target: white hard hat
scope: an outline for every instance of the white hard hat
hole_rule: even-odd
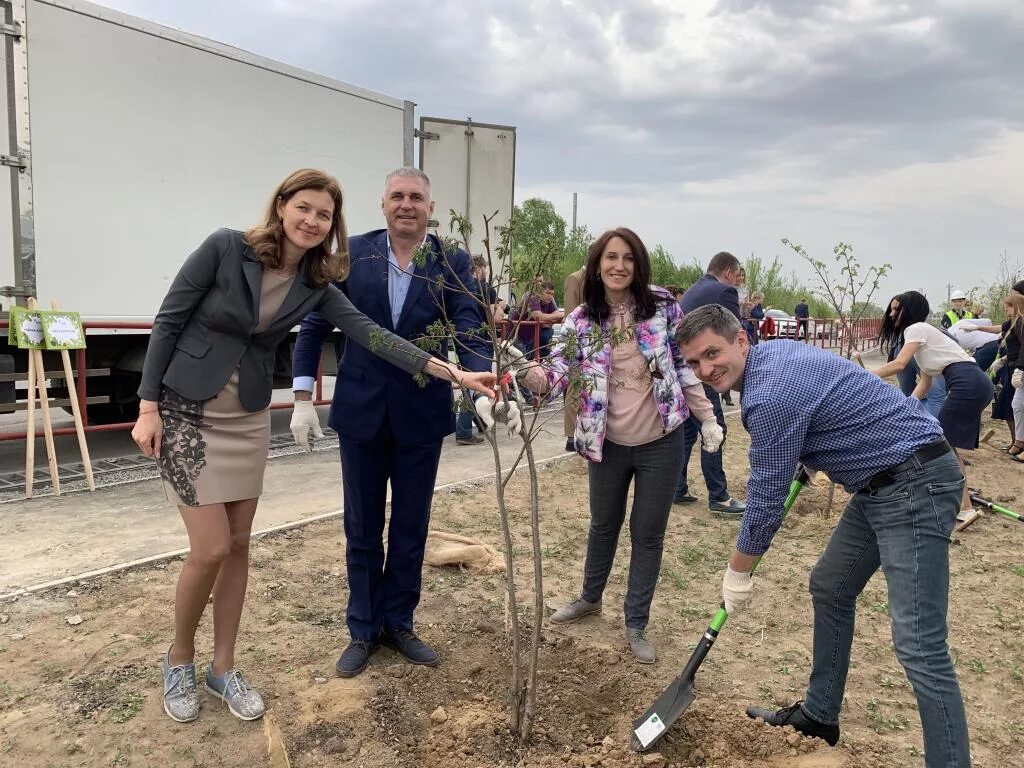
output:
[[[967,299],[967,295],[963,291],[959,290],[954,290],[951,294],[950,299],[953,300]]]

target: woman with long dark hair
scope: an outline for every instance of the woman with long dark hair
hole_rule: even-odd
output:
[[[663,542],[676,481],[681,472],[684,443],[683,425],[692,410],[702,423],[701,434],[706,450],[716,451],[725,437],[702,386],[683,359],[674,336],[683,317],[679,305],[667,291],[650,283],[650,257],[643,243],[633,231],[622,227],[604,232],[589,249],[582,291],[583,303],[567,316],[545,367],[531,366],[525,375],[530,390],[558,395],[572,384],[581,394],[575,434],[575,449],[589,460],[589,499],[591,516],[581,597],[550,616],[553,623],[568,623],[601,610],[603,592],[612,566],[621,527],[625,520],[628,489],[633,483],[634,497],[630,515],[631,555],[624,610],[627,643],[639,663],[654,663],[656,653],[645,634],[662,558]]]
[[[991,382],[969,354],[949,335],[926,322],[930,309],[927,299],[917,291],[909,291],[893,297],[890,310],[885,316],[878,337],[883,354],[888,355],[902,345],[892,361],[872,371],[884,379],[905,369],[913,358],[920,370],[920,378],[912,396],[920,400],[926,397],[934,377],[943,377],[948,392],[937,417],[965,475],[964,462],[959,454],[960,450],[972,450],[978,447],[982,411],[992,399],[993,389]],[[976,519],[978,513],[972,508],[968,489],[965,483],[959,519],[961,528]]]

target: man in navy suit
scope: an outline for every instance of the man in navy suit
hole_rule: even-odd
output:
[[[450,382],[432,379],[422,383],[356,345],[347,344],[340,363],[328,424],[338,432],[343,476],[347,571],[349,586],[347,621],[351,641],[336,664],[338,674],[347,677],[361,673],[381,643],[395,649],[414,664],[433,666],[440,662],[437,653],[413,633],[413,614],[420,597],[421,573],[432,498],[443,438],[455,430]],[[472,291],[473,279],[470,256],[460,249],[443,248],[437,237],[426,233],[433,207],[428,176],[416,168],[400,168],[388,175],[381,205],[388,228],[350,237],[351,271],[340,287],[358,309],[382,326],[409,340],[429,334],[428,327],[439,320],[452,325],[459,338],[459,358],[464,368],[481,372],[491,370],[491,344],[479,330],[486,320]],[[320,431],[316,414],[310,402],[323,342],[333,327],[313,313],[302,322],[294,353],[296,411],[291,426],[298,443],[308,445],[308,433]],[[386,559],[383,538],[387,486],[391,485],[391,511]],[[447,360],[447,341],[442,341],[438,355]]]
[[[740,319],[740,308],[737,287],[742,281],[742,266],[735,256],[727,252],[720,252],[713,257],[709,263],[706,274],[686,290],[679,304],[685,314],[705,305],[720,304]],[[745,505],[730,496],[722,463],[722,448],[713,453],[700,450],[702,471],[709,494],[709,511],[739,517],[745,509]],[[694,503],[698,498],[688,492],[687,469],[692,450],[700,434],[700,423],[692,415],[684,424],[684,464],[676,489],[674,499],[675,503]],[[705,392],[712,404],[716,418],[723,431],[727,432],[719,394],[709,386],[704,385]]]

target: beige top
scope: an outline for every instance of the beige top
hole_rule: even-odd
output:
[[[295,278],[295,274],[287,275],[276,273],[264,268],[262,276],[261,291],[259,311],[259,320],[254,332],[260,332],[271,323],[287,295]]]
[[[610,358],[611,362],[608,384],[608,396],[606,438],[619,445],[632,446],[642,445],[658,439],[664,435],[664,425],[653,396],[653,381],[647,360],[640,351],[633,334],[630,330],[624,339],[612,345]],[[613,328],[624,330],[634,327],[633,309],[631,305],[612,305],[610,323]]]

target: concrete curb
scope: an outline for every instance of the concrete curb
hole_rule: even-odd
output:
[[[50,581],[39,583],[0,595],[0,603],[82,581],[174,559],[188,553],[188,548],[169,551],[92,570]],[[251,540],[281,532],[300,528],[314,523],[343,516],[344,508],[335,511],[269,527],[252,533]],[[434,487],[434,493],[450,491],[459,488],[477,486],[494,480],[494,473],[490,472]],[[536,461],[538,467],[561,461],[576,455],[575,453],[564,453]],[[528,469],[525,460],[512,472],[515,473]]]

